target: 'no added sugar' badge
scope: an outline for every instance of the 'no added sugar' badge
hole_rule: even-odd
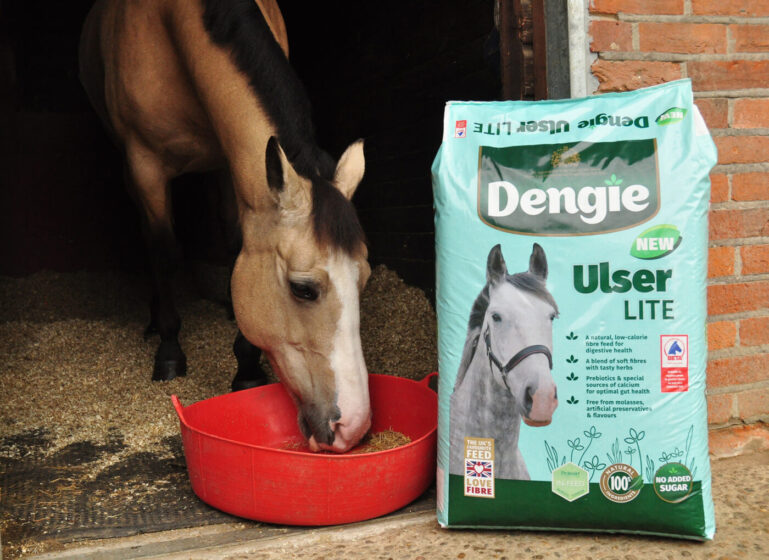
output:
[[[654,478],[654,490],[658,497],[664,501],[671,503],[678,503],[684,501],[691,493],[693,486],[693,477],[690,470],[683,463],[674,462],[665,464],[656,471]]]

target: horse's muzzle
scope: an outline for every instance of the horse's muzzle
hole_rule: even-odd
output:
[[[329,423],[329,432],[323,433],[330,433],[331,437],[321,441],[313,435],[308,438],[310,450],[314,452],[321,451],[331,451],[341,453],[348,451],[358,444],[363,437],[369,430],[371,426],[371,417],[370,410],[358,417],[344,418],[340,421],[332,422]]]
[[[531,418],[524,417],[523,420],[526,425],[533,427],[542,427],[546,426],[550,424],[552,420],[552,418],[542,421],[538,421],[530,419]]]
[[[538,389],[532,394],[527,388],[526,395],[526,414],[523,415],[523,420],[526,425],[533,427],[542,427],[551,424],[553,414],[558,405],[557,388],[553,382],[544,387]]]
[[[357,444],[369,430],[371,425],[371,412],[369,407],[362,407],[357,411],[345,414],[340,412],[338,407],[333,406],[331,410],[324,412],[313,406],[301,406],[299,418],[300,429],[308,440],[310,450],[314,452],[323,451],[330,451],[343,453],[349,450]]]

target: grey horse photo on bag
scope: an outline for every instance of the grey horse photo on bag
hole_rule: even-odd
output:
[[[530,476],[518,445],[521,421],[532,427],[548,426],[558,403],[556,385],[552,376],[552,322],[558,315],[558,306],[546,286],[548,270],[545,252],[539,244],[534,243],[527,271],[509,275],[500,245],[495,245],[489,252],[486,271],[487,283],[474,302],[470,315],[467,335],[456,380],[450,402],[450,474],[465,475],[464,438],[491,438],[494,442],[494,478],[529,480]]]

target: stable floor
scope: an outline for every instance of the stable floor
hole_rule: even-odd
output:
[[[198,267],[179,274],[176,298],[183,325],[180,340],[188,359],[188,376],[161,383],[150,381],[157,336],[144,341],[142,334],[149,317],[145,277],[114,272],[40,273],[23,278],[0,277],[0,487],[0,529],[3,559],[16,558],[54,550],[85,540],[121,537],[159,531],[230,523],[236,520],[203,504],[190,490],[176,416],[169,396],[176,394],[184,405],[228,392],[236,366],[231,346],[237,331],[226,304],[228,276],[226,269]],[[373,273],[361,300],[361,335],[364,354],[370,371],[420,379],[436,369],[435,313],[423,292],[404,284],[394,272],[379,266]]]
[[[427,495],[411,508],[377,520],[340,527],[309,529],[266,527],[251,523],[228,523],[191,530],[172,531],[130,538],[84,543],[72,548],[40,556],[46,559],[121,559],[125,558],[224,559],[230,560],[256,558],[267,560],[291,558],[336,559],[465,559],[503,559],[640,560],[673,559],[764,560],[769,556],[769,454],[765,452],[712,461],[717,530],[714,541],[704,543],[689,541],[637,536],[556,532],[443,530],[436,524],[433,507],[434,497]]]
[[[27,557],[87,559],[162,558],[363,558],[368,559],[469,558],[545,559],[550,558],[643,560],[660,558],[768,559],[769,549],[769,452],[713,461],[713,489],[716,502],[717,534],[712,543],[598,534],[441,530],[435,520],[433,490],[401,511],[376,520],[347,526],[316,529],[271,526],[240,520],[211,509],[195,497],[189,486],[170,394],[178,394],[184,404],[227,392],[235,364],[230,348],[236,332],[225,306],[211,301],[226,297],[226,275],[186,275],[177,300],[183,320],[182,342],[191,368],[187,377],[167,383],[149,382],[156,340],[144,341],[141,335],[148,316],[143,278],[115,273],[39,274],[20,279],[0,278],[0,514],[3,559]],[[370,371],[419,378],[435,369],[435,315],[423,292],[407,286],[392,272],[378,267],[362,298],[362,340]]]

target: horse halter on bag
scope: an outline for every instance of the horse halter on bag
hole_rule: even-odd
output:
[[[498,358],[494,354],[491,348],[490,331],[488,324],[484,334],[484,339],[490,364],[494,364],[500,371],[503,375],[503,380],[507,386],[506,375],[525,359],[530,356],[536,354],[544,354],[548,360],[550,370],[552,370],[553,365],[551,352],[545,345],[532,345],[524,348],[513,356],[506,364],[502,364]]]

